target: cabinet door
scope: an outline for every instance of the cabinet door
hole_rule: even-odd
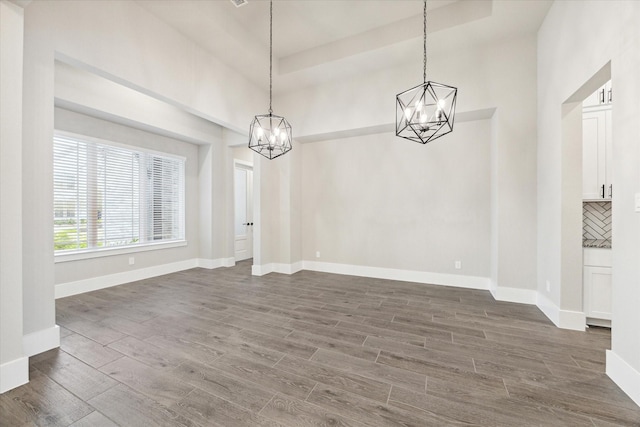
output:
[[[584,266],[584,297],[585,315],[590,318],[599,319],[611,320],[612,282],[611,267],[604,267]]]
[[[594,111],[590,112],[583,112],[583,164],[583,199],[603,199],[603,187],[606,179],[605,164],[606,150],[605,145],[606,133],[606,129],[605,125],[606,117],[605,111]],[[606,192],[607,188],[605,188],[605,196]]]
[[[612,141],[613,137],[612,128],[612,109],[605,110],[605,119],[604,123],[605,129],[605,139],[604,143],[605,147],[605,160],[604,164],[605,174],[605,199],[611,199],[613,194],[612,171],[612,148],[613,146]]]
[[[592,107],[607,104],[609,101],[609,97],[610,81],[608,83],[599,88],[583,101],[583,107]]]

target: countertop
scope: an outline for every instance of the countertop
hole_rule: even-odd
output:
[[[587,240],[583,240],[583,248],[598,248],[611,249],[612,245],[612,244],[611,240],[603,239],[589,239]]]

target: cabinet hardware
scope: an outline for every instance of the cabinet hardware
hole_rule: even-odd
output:
[[[602,197],[604,200],[605,196],[605,185],[603,184],[601,188],[602,188]]]
[[[608,94],[608,102],[611,103],[612,101],[612,89],[609,89]]]
[[[602,89],[599,93],[599,103],[604,104],[605,102],[605,89]]]
[[[609,189],[609,198],[612,198],[612,184],[610,184]]]

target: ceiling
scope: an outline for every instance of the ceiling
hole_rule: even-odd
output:
[[[275,0],[273,8],[274,93],[283,92],[333,79],[386,67],[390,64],[414,62],[422,59],[422,2],[415,0]],[[257,85],[268,89],[269,51],[269,2],[265,0],[248,0],[247,4],[237,8],[230,0],[137,0],[139,5],[196,43]],[[446,50],[467,48],[534,33],[538,30],[553,0],[428,0],[428,52],[430,56]]]

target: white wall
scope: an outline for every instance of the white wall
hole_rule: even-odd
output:
[[[538,218],[538,291],[557,312],[577,310],[581,302],[581,289],[563,281],[566,269],[572,266],[563,257],[565,242],[572,226],[564,220],[567,214],[563,181],[570,151],[565,148],[572,132],[563,128],[562,103],[581,100],[572,98],[578,92],[585,98],[597,83],[591,80],[611,62],[611,78],[614,91],[613,120],[613,182],[614,186],[612,235],[613,247],[613,288],[612,349],[607,356],[607,372],[621,388],[640,404],[640,270],[640,214],[634,212],[634,195],[640,192],[640,150],[638,142],[640,135],[640,85],[638,78],[640,67],[640,3],[631,1],[592,1],[588,2],[554,2],[538,34]],[[546,280],[552,284],[551,292],[546,291]]]
[[[28,361],[23,352],[22,342],[23,338],[22,277],[22,112],[22,98],[23,30],[24,16],[23,9],[15,4],[2,0],[0,4],[0,91],[1,95],[0,100],[0,143],[0,393],[28,382]]]
[[[476,262],[472,258],[465,273],[482,274],[491,279],[493,293],[497,298],[535,304],[536,243],[536,41],[534,35],[483,47],[452,52],[439,56],[430,56],[427,79],[459,87],[457,110],[461,115],[495,109],[490,126],[490,157],[486,159],[491,184],[484,197],[491,202],[490,237],[494,244],[487,246],[491,253],[491,269],[486,269],[486,260]],[[278,111],[286,116],[294,128],[294,137],[309,140],[329,141],[335,148],[331,154],[324,153],[317,166],[332,170],[343,161],[343,148],[350,160],[370,164],[374,159],[363,149],[357,161],[347,143],[341,144],[331,140],[344,133],[380,133],[380,128],[393,127],[396,94],[417,84],[421,77],[421,56],[416,54],[414,61],[358,76],[303,89],[278,97]],[[435,273],[450,273],[455,258],[428,266]],[[382,246],[372,246],[369,259],[379,261],[387,258]],[[339,200],[345,204],[344,211],[360,212],[360,201]],[[304,261],[316,261],[314,248],[302,247]],[[334,237],[350,232],[344,227],[322,231]],[[431,172],[434,176],[447,175],[446,166],[438,163]],[[432,143],[446,146],[457,131],[457,123],[454,132]],[[450,200],[456,200],[458,189],[448,184]],[[469,212],[454,210],[452,216],[462,218]],[[392,224],[394,219],[382,216],[380,224]],[[304,198],[308,190],[306,177],[301,192]],[[406,178],[394,182],[401,188],[405,187]],[[473,134],[469,132],[469,145],[477,141]],[[363,185],[359,190],[364,194],[372,190]],[[305,145],[302,150],[324,150],[320,147],[309,148]],[[302,228],[307,226],[308,217],[303,215]],[[389,167],[386,161],[379,159],[380,167]],[[405,248],[395,247],[395,253],[401,253]],[[431,146],[420,148],[431,154]],[[395,144],[405,144],[400,139],[393,139]],[[348,262],[344,256],[335,262]],[[373,141],[384,137],[377,135]],[[447,257],[456,257],[452,252]],[[393,165],[401,170],[403,166]]]
[[[200,233],[198,217],[199,208],[198,185],[198,146],[193,144],[140,130],[59,108],[55,108],[55,129],[104,140],[185,157],[185,217],[187,246],[126,254],[115,255],[74,261],[55,262],[55,286],[101,276],[105,276],[145,268],[198,258],[199,254],[199,237]],[[135,265],[129,265],[129,257],[134,257]]]
[[[457,124],[454,132],[425,146],[395,137],[394,133],[387,133],[321,142],[307,143],[302,146],[302,255],[305,260],[417,271],[489,277],[490,253],[490,120],[482,120]],[[453,269],[455,260],[462,260],[462,270]],[[316,251],[320,251],[320,258],[316,258]]]

